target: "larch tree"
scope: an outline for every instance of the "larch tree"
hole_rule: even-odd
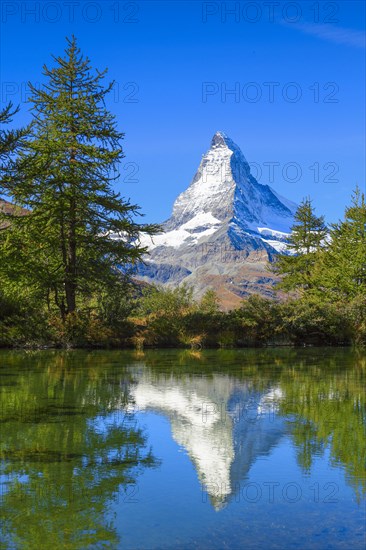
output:
[[[327,234],[327,230],[323,216],[316,216],[314,209],[309,198],[305,198],[299,206],[295,214],[295,223],[291,228],[291,232],[287,249],[289,254],[279,256],[273,265],[272,270],[283,277],[279,287],[285,290],[296,290],[303,291],[311,289],[313,285],[312,279],[314,266],[319,256],[319,254],[324,248]]]
[[[366,207],[365,196],[357,187],[353,194],[351,205],[346,208],[344,219],[331,226],[327,251],[319,265],[318,274],[319,286],[330,299],[352,300],[358,297],[364,300],[364,309],[366,305]]]
[[[4,126],[13,122],[13,116],[18,113],[19,107],[14,108],[13,104],[9,102],[4,109],[0,110],[0,161],[1,175],[8,168],[8,164],[11,158],[17,151],[21,145],[22,141],[26,134],[26,129],[8,129]]]
[[[18,285],[27,285],[37,290],[49,305],[55,302],[63,319],[74,312],[94,291],[102,286],[117,284],[121,276],[120,269],[138,262],[146,249],[140,246],[138,239],[140,232],[155,233],[156,226],[136,223],[135,217],[139,212],[139,207],[122,198],[112,187],[118,176],[118,166],[124,156],[121,144],[124,134],[118,130],[115,116],[108,111],[105,100],[113,85],[103,85],[106,70],[102,72],[92,70],[89,59],[83,56],[78,47],[76,38],[68,39],[64,57],[54,57],[54,68],[43,67],[46,83],[40,88],[30,85],[32,94],[30,99],[32,119],[29,136],[17,159],[15,170],[3,177],[2,186],[12,203],[28,210],[27,215],[19,215],[14,211],[6,214],[6,230],[0,232],[0,245],[4,259],[0,268]]]

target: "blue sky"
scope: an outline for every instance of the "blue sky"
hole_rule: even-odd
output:
[[[27,82],[42,82],[42,64],[52,65],[51,54],[61,55],[65,47],[65,36],[76,35],[82,50],[99,70],[109,68],[107,80],[116,80],[116,89],[109,102],[110,109],[116,114],[120,129],[125,132],[124,148],[126,156],[118,189],[124,195],[140,205],[146,221],[162,221],[168,217],[175,197],[188,186],[215,131],[223,130],[240,146],[261,183],[268,183],[285,196],[297,202],[310,194],[318,213],[326,214],[327,221],[334,221],[341,217],[355,185],[365,188],[365,3],[360,1],[322,2],[240,2],[121,1],[105,0],[97,2],[79,0],[23,2],[3,0],[1,8],[1,105],[11,100],[22,107],[16,121],[19,125],[29,119],[27,112]]]

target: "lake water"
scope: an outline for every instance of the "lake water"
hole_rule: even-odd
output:
[[[107,548],[130,549],[365,549],[365,394],[366,354],[344,349],[310,349],[117,352],[0,352],[1,432],[1,548],[50,549],[92,549]]]

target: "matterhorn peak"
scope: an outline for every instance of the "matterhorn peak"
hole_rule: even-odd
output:
[[[217,131],[214,135],[211,141],[211,143],[210,150],[219,148],[223,148],[228,149],[234,152],[235,151],[240,151],[239,147],[225,132],[221,131]]]
[[[222,131],[217,131],[212,138],[210,147],[202,157],[197,170],[190,184],[176,199],[171,217],[164,223],[162,233],[151,238],[147,236],[142,242],[149,250],[148,265],[141,267],[140,274],[145,280],[174,285],[184,281],[195,286],[196,292],[204,292],[209,282],[217,288],[223,288],[229,295],[242,296],[250,290],[257,293],[262,286],[256,280],[250,281],[253,271],[262,273],[258,280],[268,280],[268,274],[263,275],[265,260],[286,249],[286,241],[293,222],[296,205],[279,195],[271,188],[258,182],[251,173],[250,166],[238,145]],[[249,278],[245,283],[241,283],[244,271]],[[245,261],[248,256],[260,259]]]
[[[250,178],[250,167],[238,145],[222,131],[217,131],[212,138],[210,147],[202,157],[200,164],[189,187],[179,195],[174,204],[172,216],[165,226],[170,229],[177,228],[199,214],[211,213],[215,219],[222,221],[228,220],[234,216],[235,193],[239,186],[244,196],[253,195],[252,182]]]
[[[221,131],[217,131],[214,135],[211,141],[211,148],[220,147],[227,147],[227,143],[228,137],[225,133]]]

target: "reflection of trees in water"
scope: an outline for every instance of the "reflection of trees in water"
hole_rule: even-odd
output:
[[[280,403],[280,414],[292,416],[291,431],[297,450],[298,462],[305,471],[309,473],[315,456],[321,455],[327,446],[330,450],[332,465],[342,465],[345,470],[347,479],[359,496],[366,491],[366,477],[365,466],[366,462],[365,433],[365,368],[356,368],[346,371],[334,372],[326,370],[320,366],[306,371],[294,369],[283,373],[280,384],[286,398]]]
[[[134,424],[132,415],[121,410],[128,402],[128,389],[131,381],[125,369],[115,368],[108,357],[101,354],[76,353],[8,354],[2,356],[1,415],[1,453],[3,478],[2,515],[3,535],[9,548],[81,548],[118,547],[118,537],[108,513],[108,506],[115,498],[131,502],[138,473],[142,468],[156,464],[151,453],[146,447],[146,436]]]
[[[330,449],[331,460],[344,468],[349,482],[359,496],[365,489],[364,450],[366,354],[343,349],[260,349],[256,350],[179,351],[117,352],[80,352],[0,353],[1,442],[0,447],[4,475],[7,479],[2,500],[3,530],[6,546],[20,548],[82,548],[115,547],[120,543],[107,507],[114,498],[133,500],[137,475],[142,468],[156,464],[146,445],[145,434],[134,425],[133,416],[122,411],[131,400],[131,388],[138,381],[140,371],[148,370],[151,380],[191,381],[189,385],[198,379],[201,385],[210,380],[212,385],[216,374],[227,378],[230,386],[244,383],[249,390],[261,394],[275,387],[280,388],[282,395],[278,400],[279,414],[288,418],[287,429],[296,446],[299,464],[306,472],[311,469],[313,461],[326,447]]]

